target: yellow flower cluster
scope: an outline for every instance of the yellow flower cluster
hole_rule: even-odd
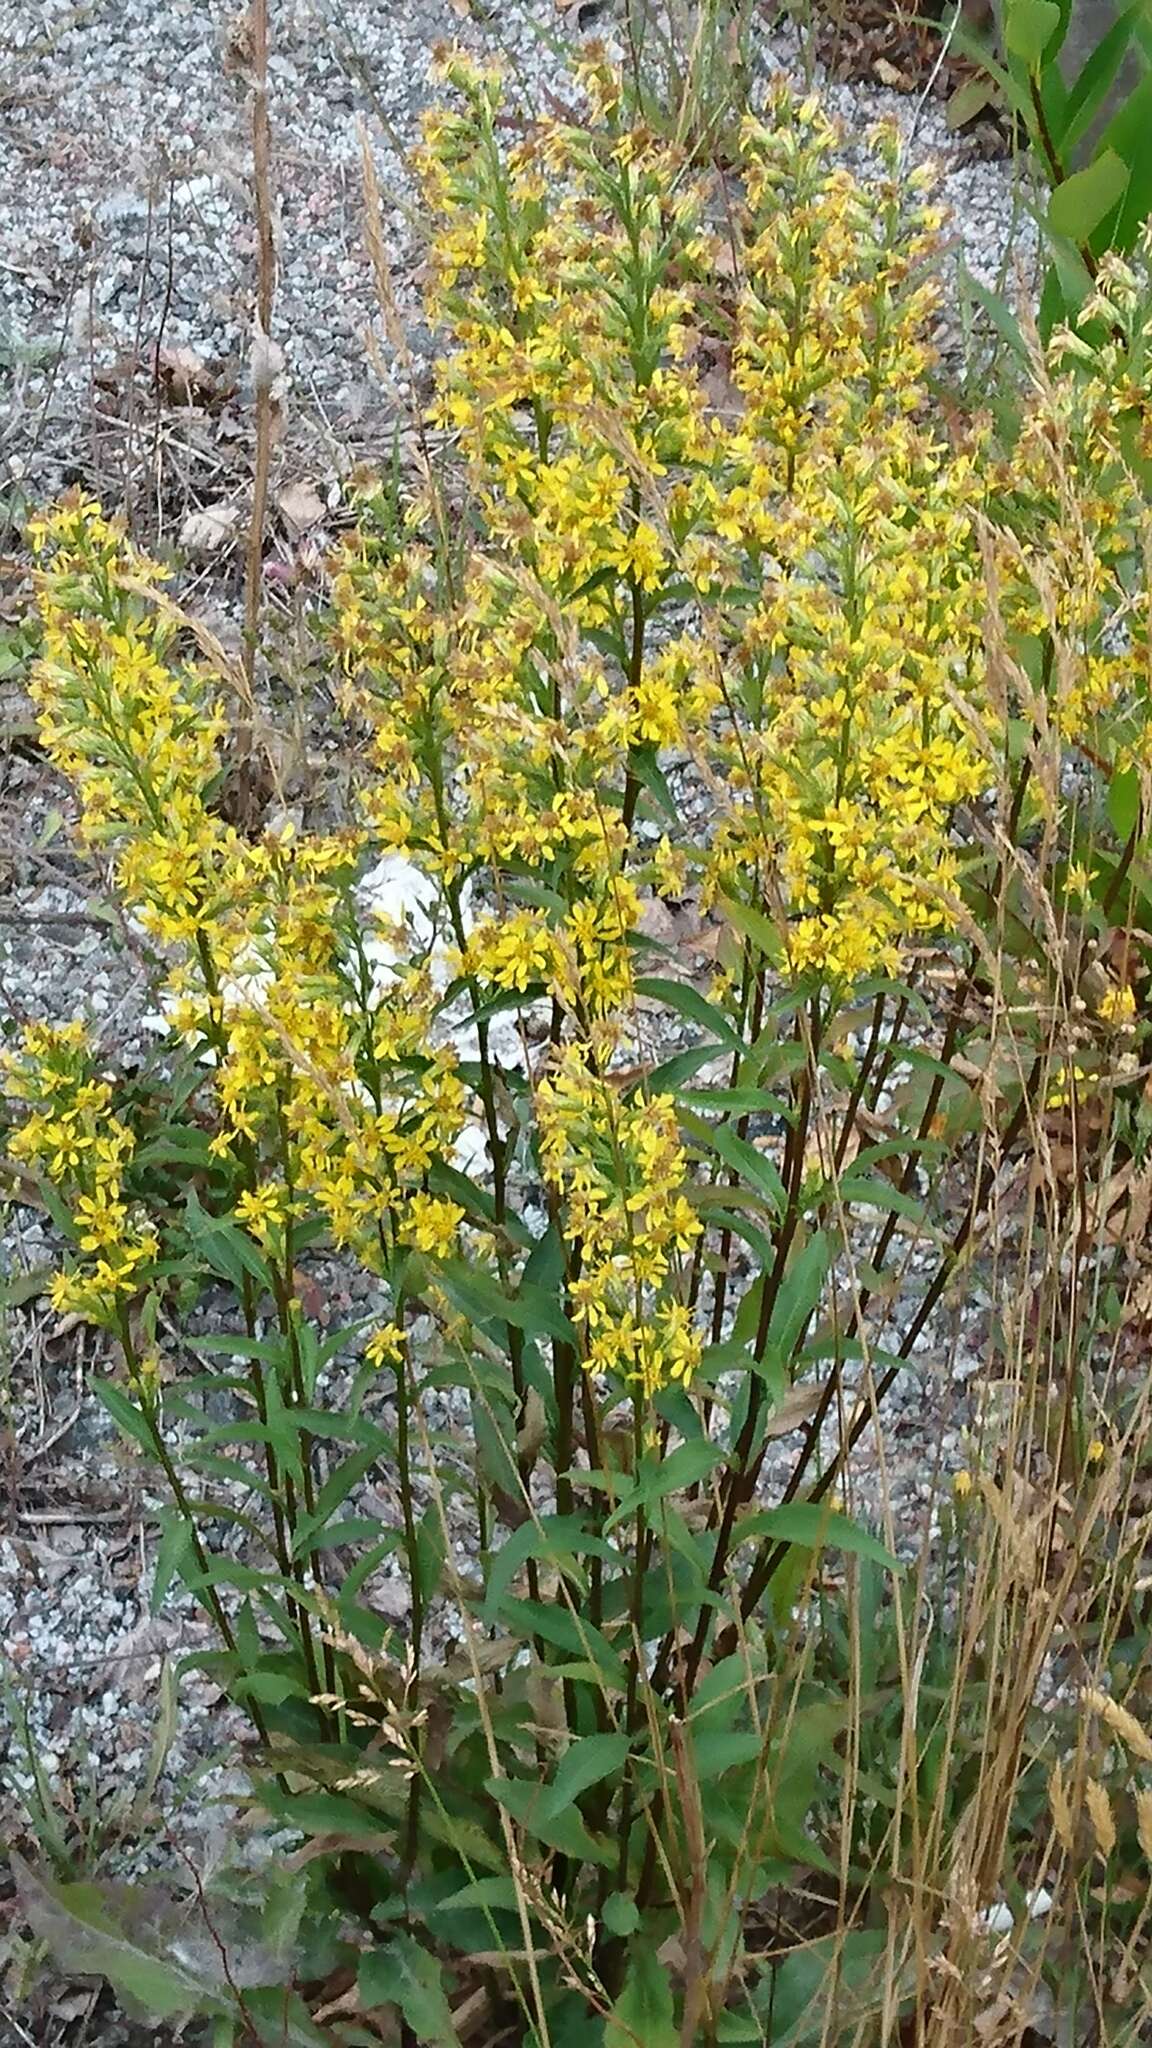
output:
[[[1083,320],[1106,331],[1089,349],[1085,328],[1057,338],[1014,454],[998,462],[975,427],[953,447],[928,406],[934,214],[903,175],[892,134],[875,137],[881,173],[865,186],[838,164],[833,132],[815,105],[779,91],[739,135],[740,174],[725,197],[677,145],[621,123],[618,81],[598,59],[585,69],[589,123],[549,121],[509,140],[498,75],[453,52],[444,65],[454,104],[429,116],[417,161],[433,223],[431,309],[447,336],[430,422],[459,459],[443,492],[428,467],[394,506],[379,492],[332,566],[332,629],[347,716],[366,734],[364,783],[345,831],[242,836],[218,809],[225,710],[218,681],[185,658],[155,569],[88,503],[73,499],[39,528],[44,655],[33,686],[46,745],[79,792],[84,834],[111,854],[128,911],[167,949],[166,1013],[203,1068],[216,1157],[237,1220],[287,1272],[295,1228],[318,1213],[334,1240],[383,1274],[408,1250],[438,1261],[462,1243],[455,1148],[481,1122],[498,1206],[490,1264],[514,1282],[503,1209],[520,1116],[536,1115],[540,1162],[574,1256],[571,1288],[587,1367],[620,1375],[646,1395],[691,1373],[700,1349],[679,1273],[700,1232],[671,1102],[624,1097],[611,1078],[631,1043],[651,893],[700,893],[751,933],[748,982],[766,960],[821,997],[898,966],[903,943],[954,928],[967,809],[996,778],[1028,690],[1049,692],[1057,734],[1141,767],[1148,755],[1149,594],[1132,567],[1150,554],[1141,465],[1152,460],[1146,379],[1137,373],[1148,294],[1140,274],[1109,262]],[[34,1046],[15,1070],[27,1156],[81,1199],[102,1305],[123,1299],[155,1251],[122,1195],[130,1139]],[[494,1068],[488,1018],[540,1002],[545,1019],[523,1085]],[[418,883],[419,916],[374,914],[366,882],[393,862]],[[986,660],[987,565],[1013,653],[1010,685]],[[464,1060],[452,1041],[457,999],[472,1002],[478,1060]],[[707,815],[692,839],[684,796]]]
[[[1152,541],[1152,392],[1146,338],[1152,307],[1152,235],[1147,231],[1132,263],[1112,251],[1102,259],[1094,288],[1071,326],[1056,331],[1045,354],[1033,351],[1028,399],[1016,444],[996,472],[995,568],[1000,611],[1012,635],[1027,712],[1090,760],[1111,768],[1152,766],[1152,595],[1145,569]],[[1043,694],[1044,712],[1037,717],[1031,697]]]
[[[587,1338],[585,1362],[590,1369],[610,1371],[639,1386],[647,1398],[664,1385],[689,1378],[701,1356],[702,1338],[676,1288],[680,1255],[691,1250],[702,1228],[688,1192],[688,1169],[671,1097],[623,1098],[612,1081],[594,1073],[580,1049],[573,1046],[535,1094],[541,1160],[548,1177],[567,1203],[571,1232],[582,1248],[582,1271],[571,1287],[574,1310]]]
[[[579,725],[591,772],[618,784],[628,759],[670,748],[691,750],[718,799],[705,876],[709,895],[743,896],[775,918],[792,971],[839,984],[896,964],[900,940],[951,923],[957,876],[951,821],[988,784],[976,450],[953,450],[925,423],[926,327],[937,297],[924,262],[940,217],[924,205],[908,216],[894,133],[878,135],[884,175],[866,187],[836,164],[832,130],[815,105],[779,91],[739,138],[746,205],[712,231],[707,183],[673,145],[614,125],[618,96],[602,63],[587,73],[600,128],[549,124],[510,149],[499,141],[500,79],[454,52],[445,67],[463,106],[430,116],[419,164],[434,214],[435,302],[454,344],[442,363],[435,418],[457,435],[482,510],[486,556],[533,591],[535,616],[519,646],[520,689],[499,688],[519,766],[484,784],[488,818],[551,809],[546,786],[524,791],[525,725],[543,739],[549,710],[560,719],[540,766],[567,790],[565,754]],[[537,912],[491,954],[501,986],[524,987],[560,955],[554,919]],[[715,358],[700,335],[727,331],[730,373],[717,404]],[[555,857],[523,836],[492,851],[538,865]],[[688,628],[668,631],[664,610],[692,597]],[[473,562],[467,576],[475,592],[490,569]],[[607,657],[588,674],[588,642]]]
[[[900,939],[949,924],[957,869],[949,831],[956,808],[990,781],[981,742],[983,597],[975,517],[979,501],[974,452],[948,448],[924,419],[925,327],[936,289],[918,276],[938,217],[923,207],[910,222],[902,216],[894,136],[879,134],[887,175],[866,191],[833,160],[829,126],[811,101],[790,110],[778,96],[765,123],[746,122],[742,140],[747,180],[746,275],[736,317],[732,373],[745,407],[727,440],[722,479],[707,479],[713,522],[750,593],[727,664],[717,659],[716,710],[700,748],[730,794],[713,841],[709,881],[717,894],[761,896],[782,921],[792,971],[849,983],[870,969],[894,970]]]
[[[377,929],[355,896],[366,841],[362,830],[306,837],[276,830],[250,842],[213,807],[221,775],[222,707],[206,679],[172,658],[173,628],[153,600],[158,574],[91,505],[74,501],[39,526],[44,657],[32,684],[47,745],[79,793],[82,832],[111,851],[127,910],[171,949],[164,1005],[175,1031],[210,1060],[218,1124],[211,1149],[237,1176],[236,1217],[267,1250],[283,1253],[286,1227],[315,1204],[336,1238],[378,1268],[404,1243],[436,1253],[451,1248],[461,1211],[427,1192],[427,1173],[452,1150],[473,1110],[452,1049],[431,1044],[438,999],[425,957],[406,929]],[[144,1259],[133,1246],[109,1152],[106,1172],[80,1191],[99,1207],[104,1235],[86,1248],[104,1259],[92,1285],[104,1299],[112,1245],[120,1244],[117,1289],[123,1295]],[[33,1114],[16,1141],[55,1178],[76,1164],[51,1147],[61,1121]],[[28,1101],[42,1051],[29,1046],[13,1091]],[[128,1135],[112,1123],[103,1144],[123,1148]],[[280,1162],[273,1178],[262,1177],[269,1153]]]
[[[40,1172],[62,1193],[69,1207],[83,1263],[57,1273],[50,1295],[58,1314],[76,1313],[100,1325],[114,1328],[128,1302],[142,1290],[159,1253],[158,1235],[139,1206],[125,1195],[125,1177],[136,1147],[135,1135],[115,1112],[113,1086],[93,1073],[93,1054],[84,1025],[76,1023],[57,1026],[40,1024],[27,1027],[20,1052],[5,1056],[0,1066],[6,1093],[24,1107],[25,1116],[8,1141],[12,1157]]]
[[[116,847],[125,889],[148,930],[166,943],[193,940],[220,871],[227,866],[234,834],[205,808],[204,795],[219,770],[218,748],[226,725],[213,679],[170,661],[176,626],[153,599],[163,572],[152,562],[124,550],[120,537],[94,504],[77,497],[31,527],[33,543],[52,560],[51,582],[41,581],[42,654],[31,686],[43,744],[54,762],[83,792],[83,834],[92,843]]]

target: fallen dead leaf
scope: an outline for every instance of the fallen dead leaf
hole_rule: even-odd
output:
[[[764,1428],[765,1438],[774,1439],[789,1435],[814,1413],[823,1397],[824,1385],[818,1382],[806,1382],[793,1385],[775,1406]]]
[[[277,505],[291,536],[295,537],[321,522],[325,518],[326,507],[315,487],[305,482],[298,482],[287,486],[277,495]]]
[[[157,353],[155,368],[155,381],[162,398],[171,405],[188,407],[204,404],[220,395],[217,381],[199,354],[189,347],[161,348]]]
[[[237,505],[222,501],[189,513],[182,524],[178,539],[179,548],[189,556],[201,558],[211,557],[224,549],[234,536],[240,521],[240,509]]]

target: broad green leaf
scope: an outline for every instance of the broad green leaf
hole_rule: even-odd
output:
[[[545,1844],[580,1862],[594,1862],[607,1867],[615,1861],[616,1852],[613,1845],[592,1836],[577,1810],[571,1807],[549,1815],[544,1812],[546,1789],[532,1781],[497,1777],[486,1780],[486,1790],[527,1832]]]
[[[604,2048],[679,2048],[679,2031],[675,2025],[672,1987],[667,1969],[659,1959],[655,1944],[641,1939],[631,1954],[624,1986],[605,2024]]]
[[[720,902],[736,930],[745,938],[750,940],[771,964],[779,966],[785,954],[781,932],[762,911],[735,898],[722,895]]]
[[[626,1893],[614,1892],[605,1899],[600,1916],[603,1924],[611,1934],[624,1939],[637,1930],[640,1924],[641,1915],[635,1900]]]
[[[530,1335],[546,1335],[574,1345],[578,1343],[578,1333],[554,1297],[542,1289],[523,1285],[515,1295],[504,1290],[494,1278],[477,1267],[465,1265],[462,1260],[441,1261],[439,1277],[453,1304],[479,1324],[494,1322],[513,1326]]]
[[[209,1132],[186,1126],[172,1126],[148,1139],[132,1153],[132,1174],[144,1168],[170,1164],[208,1166],[212,1163],[211,1140]]]
[[[369,2009],[383,2005],[397,2005],[416,2039],[435,2048],[459,2048],[459,2037],[444,1988],[442,1969],[437,1959],[408,1934],[398,1930],[385,1948],[371,1950],[361,1958],[357,1981],[361,2002]]]
[[[189,1938],[194,1930],[169,1911],[164,1917],[174,1923],[170,1934],[143,1890],[122,1886],[115,1895],[94,1883],[57,1884],[39,1875],[12,1849],[10,1860],[20,1902],[34,1931],[65,1971],[106,1977],[130,2011],[153,2022],[227,2011],[235,2006],[218,1955],[195,1955],[199,1945]],[[125,1925],[126,1909],[135,1902],[136,1916],[144,1921],[144,1937]]]
[[[15,1308],[34,1300],[48,1292],[55,1270],[50,1264],[26,1271],[15,1273],[0,1282],[0,1308]]]
[[[428,1908],[429,1913],[442,1913],[466,1909],[497,1910],[517,1910],[518,1898],[515,1882],[510,1876],[494,1875],[473,1880]]]
[[[245,1274],[254,1279],[263,1290],[272,1291],[272,1274],[266,1259],[246,1233],[230,1220],[211,1217],[203,1210],[193,1188],[186,1195],[185,1224],[200,1259],[216,1273],[241,1291]]]
[[[1052,191],[1048,204],[1047,225],[1052,233],[1065,238],[1080,246],[1087,244],[1095,229],[1120,201],[1129,184],[1129,169],[1113,149],[1105,149],[1086,169],[1072,174]]]
[[[869,2020],[880,2015],[891,1989],[886,1963],[886,1931],[882,1928],[833,1933],[795,1945],[775,1968],[766,1970],[752,1988],[752,1998],[771,2034],[772,2048],[817,2048],[826,2038],[830,2011],[844,2030],[843,2039],[869,2039],[873,2030]]]
[[[437,1591],[445,1557],[445,1533],[443,1511],[438,1499],[434,1498],[429,1503],[417,1527],[415,1547],[417,1555],[409,1560],[410,1570],[417,1579],[426,1606],[434,1598]]]
[[[262,1788],[262,1803],[280,1817],[284,1825],[311,1837],[337,1836],[383,1847],[391,1831],[391,1823],[387,1815],[373,1813],[346,1795],[332,1792],[282,1792],[272,1785]]]
[[[706,1729],[694,1739],[692,1746],[695,1777],[700,1784],[712,1781],[734,1767],[754,1762],[760,1757],[765,1745],[765,1737],[753,1729],[735,1729],[710,1731]]]
[[[1140,777],[1137,769],[1121,769],[1112,774],[1107,795],[1107,808],[1109,820],[1120,842],[1124,844],[1135,829],[1140,815],[1141,805]]]
[[[560,1602],[550,1605],[524,1598],[513,1601],[507,1599],[501,1607],[500,1620],[519,1640],[540,1639],[587,1661],[601,1684],[616,1691],[623,1690],[626,1680],[625,1668],[620,1653],[603,1633],[578,1611],[572,1612]]]
[[[540,1820],[547,1821],[571,1808],[585,1790],[621,1769],[630,1749],[630,1739],[627,1734],[590,1734],[573,1742],[564,1753],[551,1783],[545,1789],[540,1811]]]
[[[1108,240],[1111,247],[1124,251],[1132,247],[1152,207],[1152,150],[1149,146],[1149,132],[1152,127],[1152,71],[1138,84],[1105,130],[1100,146],[1101,151],[1114,151],[1128,167],[1129,178],[1118,215],[1108,223]]]
[[[1061,9],[1055,0],[1006,0],[1003,33],[1005,45],[1010,54],[1018,58],[1034,73],[1038,72],[1061,23]]]

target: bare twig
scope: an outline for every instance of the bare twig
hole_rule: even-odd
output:
[[[257,228],[257,298],[251,359],[256,413],[256,450],[252,505],[247,548],[243,675],[251,696],[260,623],[264,529],[267,510],[275,400],[276,356],[271,340],[276,271],[276,257],[271,184],[271,139],[268,100],[268,0],[252,0],[249,15],[252,99],[253,178]]]

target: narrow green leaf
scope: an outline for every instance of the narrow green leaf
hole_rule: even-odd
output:
[[[899,1189],[884,1177],[849,1173],[827,1187],[826,1199],[840,1203],[846,1208],[869,1207],[903,1216],[928,1230],[926,1215],[923,1201]]]
[[[832,1261],[833,1252],[832,1241],[825,1231],[815,1231],[787,1266],[772,1310],[764,1353],[765,1363],[786,1368],[800,1344],[806,1327],[819,1305]]]
[[[900,1564],[879,1540],[848,1517],[817,1502],[792,1502],[775,1508],[753,1512],[737,1522],[733,1548],[749,1540],[766,1537],[810,1549],[831,1548],[872,1560],[894,1572],[900,1572]]]
[[[560,1602],[551,1605],[522,1598],[514,1601],[506,1600],[500,1609],[500,1623],[514,1636],[525,1641],[539,1638],[565,1652],[588,1661],[589,1668],[595,1670],[598,1684],[613,1691],[622,1691],[627,1680],[623,1658],[607,1636],[578,1611],[572,1612]]]
[[[493,1778],[486,1781],[486,1790],[527,1832],[547,1845],[580,1862],[593,1862],[607,1867],[615,1861],[615,1849],[608,1843],[593,1837],[576,1809],[570,1807],[548,1816],[543,1813],[544,1789],[536,1783],[520,1779]]]
[[[496,1875],[473,1880],[425,1910],[432,1914],[469,1909],[517,1911],[518,1899],[515,1882],[510,1876]]]
[[[786,1204],[786,1194],[779,1170],[770,1156],[739,1135],[735,1129],[727,1125],[712,1126],[690,1114],[685,1120],[686,1128],[704,1144],[714,1151],[730,1167],[741,1183],[758,1191],[766,1200],[773,1214],[781,1214]]]
[[[580,1582],[582,1576],[574,1568],[574,1560],[582,1554],[597,1555],[613,1563],[617,1562],[616,1553],[604,1539],[589,1532],[577,1516],[544,1516],[537,1522],[526,1522],[512,1533],[491,1560],[488,1569],[483,1612],[486,1620],[493,1621],[517,1574],[530,1558],[545,1560],[568,1572]]]
[[[377,1461],[379,1453],[376,1446],[359,1450],[335,1467],[316,1496],[313,1514],[302,1518],[297,1525],[292,1546],[292,1555],[296,1558],[305,1554],[315,1538]]]
[[[776,967],[784,958],[784,945],[780,931],[760,909],[728,896],[722,896],[719,901],[737,931],[756,946],[763,957]]]
[[[93,1381],[92,1389],[101,1404],[124,1434],[154,1455],[155,1451],[154,1433],[148,1419],[120,1388],[108,1381]]]
[[[168,1512],[164,1518],[164,1531],[158,1549],[150,1600],[150,1613],[154,1616],[159,1613],[173,1579],[181,1569],[192,1545],[193,1527],[191,1522]]]
[[[523,1286],[514,1294],[502,1288],[491,1275],[457,1260],[443,1261],[439,1268],[439,1278],[454,1305],[478,1323],[502,1323],[522,1330],[528,1335],[546,1335],[567,1343],[578,1344],[578,1333],[553,1296],[541,1288]]]
[[[701,1439],[680,1446],[646,1470],[642,1467],[638,1480],[604,1523],[605,1534],[634,1516],[639,1509],[648,1508],[667,1497],[697,1484],[726,1459],[723,1448],[707,1439]]]
[[[714,1044],[709,1043],[691,1048],[674,1056],[651,1071],[643,1084],[651,1094],[676,1093],[684,1081],[691,1079],[714,1058],[716,1049]]]
[[[655,977],[646,977],[638,980],[636,986],[639,994],[664,1004],[676,1013],[695,1023],[733,1052],[742,1052],[746,1049],[742,1040],[722,1011],[688,983]]]
[[[390,1833],[391,1823],[386,1815],[373,1813],[345,1795],[325,1791],[281,1793],[275,1786],[265,1786],[261,1793],[262,1803],[289,1827],[302,1834],[313,1837],[338,1836],[383,1846]]]
[[[1125,9],[1097,43],[1069,89],[1062,126],[1055,140],[1066,161],[1070,159],[1099,112],[1134,40],[1136,29],[1146,11],[1146,0],[1136,0],[1136,4]]]

